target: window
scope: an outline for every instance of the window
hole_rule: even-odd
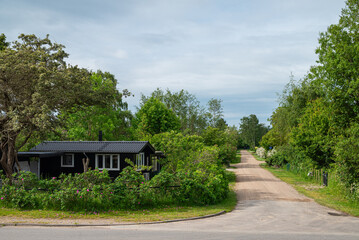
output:
[[[74,167],[74,154],[64,154],[61,158],[61,167]]]
[[[118,170],[120,169],[120,165],[119,160],[120,158],[118,154],[97,154],[96,156],[96,160],[95,167],[101,170],[103,169],[114,170]]]
[[[152,171],[158,171],[158,161],[156,156],[154,155],[151,156],[152,166]]]
[[[136,162],[137,170],[141,170],[144,165],[145,167],[145,154],[143,153],[139,153],[141,154],[137,154],[136,157]]]

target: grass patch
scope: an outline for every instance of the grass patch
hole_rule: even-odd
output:
[[[265,161],[266,159],[259,157],[257,154],[253,153],[251,154],[259,161]]]
[[[261,164],[261,166],[270,171],[274,175],[285,182],[290,184],[299,192],[310,198],[314,199],[318,203],[325,206],[347,213],[353,216],[359,217],[359,202],[348,199],[343,189],[337,182],[333,181],[329,181],[328,187],[323,187],[307,178],[281,168],[277,168],[269,167],[265,164]]]

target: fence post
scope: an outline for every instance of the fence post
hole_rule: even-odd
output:
[[[323,186],[328,186],[328,173],[324,171],[323,172]]]

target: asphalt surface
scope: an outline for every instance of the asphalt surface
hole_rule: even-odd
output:
[[[259,167],[259,163],[247,151],[242,151],[242,162],[234,170],[238,175],[239,182],[235,185],[239,201],[235,211],[216,217],[204,219],[180,222],[146,225],[97,227],[60,228],[46,227],[0,227],[0,240],[4,239],[85,239],[89,240],[94,239],[204,239],[286,239],[294,240],[301,239],[359,239],[359,219],[351,216],[342,216],[341,213],[319,205],[313,201],[298,193],[290,186],[277,179],[267,171]]]

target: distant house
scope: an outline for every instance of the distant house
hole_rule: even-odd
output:
[[[156,152],[152,145],[146,141],[46,141],[33,148],[28,152],[18,152],[18,158],[22,169],[34,172],[39,176],[46,177],[54,177],[58,176],[62,173],[80,173],[84,171],[83,159],[89,158],[89,163],[88,167],[91,169],[108,170],[110,177],[116,178],[123,169],[129,165],[124,159],[130,159],[134,164],[138,166],[138,170],[143,172],[146,179],[149,179],[158,173],[161,168],[157,159],[164,156],[161,152]],[[151,170],[143,170],[143,166],[152,166]]]

